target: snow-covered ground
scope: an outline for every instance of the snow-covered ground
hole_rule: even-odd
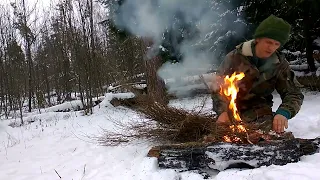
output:
[[[84,116],[79,112],[49,112],[44,111],[40,114],[33,113],[25,115],[25,119],[34,122],[19,128],[13,128],[7,125],[15,120],[1,120],[0,125],[0,180],[46,180],[57,179],[76,180],[84,179],[91,180],[153,180],[193,180],[204,179],[201,175],[195,173],[189,172],[178,173],[173,170],[163,170],[158,168],[156,159],[146,157],[147,152],[153,144],[149,142],[138,140],[129,144],[112,147],[101,146],[95,141],[93,137],[101,135],[104,129],[114,130],[115,127],[111,120],[118,120],[124,122],[141,119],[134,111],[121,107],[113,107],[108,101],[112,98],[112,94],[107,94],[100,106],[96,106],[94,110],[94,114],[90,116]],[[275,166],[263,167],[251,170],[245,170],[233,169],[214,174],[210,179],[269,179],[320,179],[320,174],[317,173],[320,167],[320,153],[303,157],[299,163],[293,163],[283,166]],[[296,137],[307,138],[314,138],[320,136],[320,94],[311,92],[305,92],[305,101],[299,114],[289,122],[289,131],[292,131]],[[204,110],[211,109],[211,99],[207,96],[203,96],[192,99],[185,99],[172,101],[170,105],[190,109],[196,107],[200,108],[203,101],[207,102]],[[274,110],[280,104],[280,98],[276,94]]]

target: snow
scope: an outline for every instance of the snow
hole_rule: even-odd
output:
[[[317,69],[315,73],[313,72],[309,72],[307,73],[303,71],[297,71],[300,70],[306,70],[308,69],[308,65],[307,64],[295,65],[290,65],[290,66],[293,70],[296,76],[311,76],[315,74],[316,76],[320,76],[320,63],[316,62],[315,61],[315,65]]]
[[[147,84],[137,84],[132,86],[136,89],[145,89],[147,86]]]
[[[308,65],[307,64],[304,64],[300,65],[290,65],[291,68],[295,70],[307,70],[308,69]],[[320,67],[320,63],[315,63],[316,68],[319,68]]]
[[[225,168],[229,167],[229,165],[243,162],[244,161],[236,160],[224,161],[221,159],[219,159],[220,156],[216,154],[214,154],[210,152],[206,152],[206,154],[208,157],[213,159],[216,160],[214,164],[210,164],[209,167],[213,169],[217,169],[221,171],[222,170],[227,169]],[[250,161],[246,161],[246,165],[247,164],[253,167],[257,167],[258,162],[257,160],[254,160]]]
[[[63,104],[58,105],[45,109],[46,112],[53,112],[65,110],[67,109],[74,110],[83,108],[83,106],[81,100],[75,100],[77,101],[72,101],[61,103]]]
[[[298,51],[292,52],[288,50],[285,49],[281,51],[285,54],[291,54],[295,56],[301,56],[302,52],[301,54],[301,51]]]
[[[53,112],[46,109],[41,110],[41,115],[36,112],[23,115],[27,119],[32,119],[33,122],[21,127],[12,128],[8,125],[16,120],[12,119],[0,121],[0,180],[41,180],[60,179],[79,179],[98,180],[102,179],[123,180],[160,180],[173,180],[177,179],[186,180],[199,180],[204,178],[200,175],[193,172],[177,172],[173,170],[158,169],[156,158],[146,158],[147,151],[155,144],[147,141],[139,140],[123,145],[109,147],[98,145],[95,138],[103,134],[103,129],[112,130],[118,130],[111,120],[118,120],[124,123],[142,119],[137,113],[124,107],[113,107],[109,101],[114,97],[123,98],[134,97],[131,93],[117,94],[107,93],[99,106],[94,107],[94,114],[90,116],[83,116],[81,112]],[[231,169],[213,175],[210,179],[272,179],[320,179],[320,174],[317,173],[320,166],[320,153],[302,157],[301,161],[283,166],[271,166],[248,170]],[[296,137],[307,138],[314,138],[320,136],[320,94],[315,92],[305,92],[305,101],[299,114],[289,121],[289,127],[288,131],[292,131]],[[200,110],[209,111],[211,107],[211,101],[209,96],[204,95],[194,98],[186,98],[169,102],[171,106],[184,108],[190,110]],[[281,101],[279,95],[275,95],[275,101],[274,110],[276,110]],[[202,108],[202,103],[206,104]]]
[[[302,60],[301,59],[297,59],[297,60],[290,61],[289,64],[292,65],[301,64],[302,62]]]
[[[320,37],[318,37],[318,38],[314,40],[314,43],[318,46],[320,47]]]

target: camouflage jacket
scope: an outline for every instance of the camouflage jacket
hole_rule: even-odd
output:
[[[273,98],[272,92],[275,90],[281,95],[282,102],[275,114],[281,114],[289,119],[295,116],[299,111],[303,101],[304,97],[299,88],[294,82],[295,76],[291,70],[289,64],[279,52],[275,52],[272,56],[265,60],[264,64],[258,68],[254,64],[253,46],[254,40],[251,40],[243,43],[237,46],[236,49],[228,53],[218,69],[217,75],[222,76],[230,75],[235,72],[245,72],[245,77],[239,82],[241,87],[238,94],[236,103],[241,117],[247,116],[253,118],[257,118],[264,115],[268,115],[272,114]],[[213,110],[217,112],[218,115],[227,110],[228,101],[217,92],[212,94],[213,104]]]

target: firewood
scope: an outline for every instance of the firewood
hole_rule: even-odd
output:
[[[293,139],[288,139],[264,141],[254,144],[242,144],[222,142],[218,143],[208,143],[210,144],[193,142],[187,143],[166,145],[154,147],[149,151],[148,156],[151,157],[156,157],[160,168],[187,169],[212,169],[221,171],[230,168],[257,168],[262,166],[277,165],[284,165],[290,163],[298,162],[301,156],[314,154],[319,150],[320,138],[314,139],[305,139],[291,138]]]

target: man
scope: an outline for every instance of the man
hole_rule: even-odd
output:
[[[285,44],[289,38],[291,26],[285,20],[272,15],[260,23],[255,32],[253,40],[248,41],[236,46],[236,49],[227,54],[226,57],[219,67],[217,74],[222,77],[233,74],[235,72],[241,72],[245,73],[245,77],[238,83],[240,88],[236,101],[240,116],[244,122],[258,124],[266,131],[273,130],[278,133],[282,133],[288,126],[288,120],[294,117],[299,111],[303,101],[304,97],[299,88],[295,83],[295,75],[291,70],[288,63],[283,56],[277,49]],[[229,122],[228,112],[228,102],[225,97],[216,92],[212,96],[214,109],[218,115],[217,123]],[[281,104],[275,113],[272,112],[273,100],[272,92],[275,90],[280,94],[282,100]]]

